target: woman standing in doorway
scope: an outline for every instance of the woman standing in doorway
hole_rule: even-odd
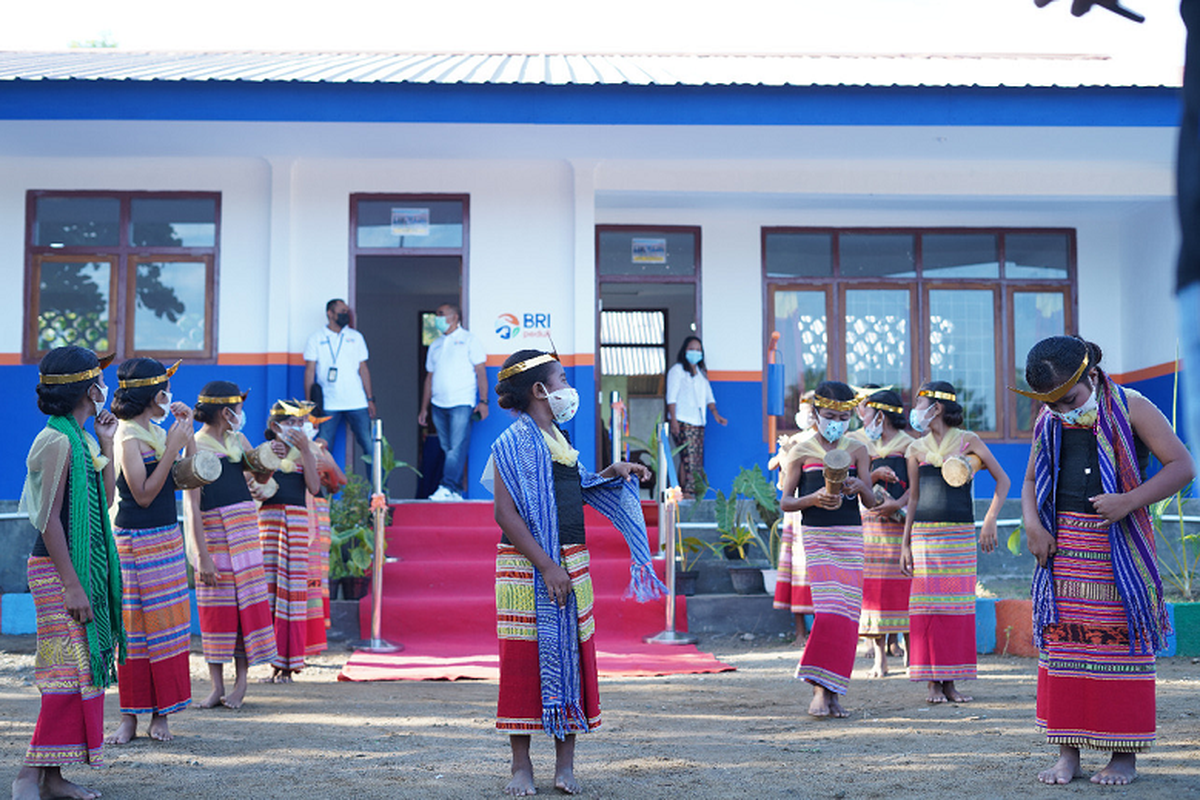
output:
[[[728,421],[718,413],[713,393],[707,377],[702,341],[697,336],[688,336],[683,342],[674,365],[668,370],[666,378],[666,405],[671,434],[676,443],[683,446],[679,478],[684,498],[695,499],[695,480],[703,469],[704,432],[707,411],[711,410],[714,420],[724,426]]]

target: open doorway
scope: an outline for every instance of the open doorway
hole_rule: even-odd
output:
[[[605,466],[612,462],[611,429],[611,405],[614,391],[627,406],[628,435],[645,442],[650,439],[655,423],[664,420],[665,375],[684,339],[696,333],[696,288],[694,283],[602,282],[600,286],[600,312],[598,344],[598,381],[602,398],[600,420],[600,464]]]
[[[428,476],[440,470],[440,447],[425,448],[426,436],[417,423],[425,371],[425,356],[436,330],[432,328],[432,317],[438,306],[446,302],[462,302],[462,258],[458,256],[405,256],[359,255],[355,264],[355,306],[358,328],[367,340],[377,410],[384,423],[384,432],[398,459],[418,467]],[[414,498],[419,496],[419,479],[413,471],[401,469],[392,474],[388,492],[392,498]],[[421,455],[428,450],[436,452],[432,463],[427,463]]]

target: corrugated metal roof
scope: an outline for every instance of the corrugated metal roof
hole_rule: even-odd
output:
[[[1100,55],[958,54],[732,55],[446,54],[288,52],[137,52],[85,49],[59,52],[0,52],[0,81],[29,80],[234,81],[261,82],[704,86],[709,85],[794,86],[1179,87],[1183,69],[1119,60]]]

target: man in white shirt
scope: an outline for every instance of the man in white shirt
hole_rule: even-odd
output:
[[[320,387],[322,395],[321,408],[328,419],[320,424],[318,435],[331,445],[344,419],[364,454],[371,452],[370,420],[377,416],[368,364],[368,350],[364,337],[350,326],[350,309],[342,299],[329,300],[326,307],[327,325],[310,336],[304,349],[305,371],[305,397],[312,400],[314,383]]]
[[[438,307],[436,324],[442,335],[429,347],[426,362],[426,375],[418,421],[422,428],[427,424],[431,405],[433,421],[445,459],[442,481],[430,500],[463,500],[464,471],[469,445],[472,414],[482,421],[488,414],[488,388],[485,369],[486,356],[482,344],[461,325],[461,311],[459,305],[447,303]]]

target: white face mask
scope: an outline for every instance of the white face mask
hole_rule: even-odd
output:
[[[311,422],[306,420],[302,425],[302,429],[305,435],[310,441],[315,439],[317,433],[317,429]]]
[[[107,401],[109,391],[107,385],[99,387],[101,394],[101,400],[97,401],[93,401],[95,405],[95,413],[98,414],[102,411]]]
[[[935,404],[931,403],[924,411],[915,408],[911,409],[909,421],[913,428],[920,433],[924,433],[928,431],[928,426],[933,415]]]
[[[232,432],[236,433],[241,431],[245,424],[245,414],[244,410],[239,410],[236,414],[235,422],[231,423],[230,427]]]
[[[165,421],[171,419],[171,414],[170,409],[172,401],[172,395],[170,392],[166,392],[166,402],[158,403],[158,407],[162,410],[163,414],[162,420]]]
[[[876,441],[881,439],[883,431],[883,419],[882,412],[877,412],[872,422],[864,426],[864,430],[865,434],[869,440]]]
[[[556,423],[563,424],[569,421],[575,416],[580,403],[578,392],[572,387],[567,387],[548,393],[547,397],[553,417]]]
[[[849,423],[847,420],[833,420],[818,416],[817,423],[820,434],[831,444],[838,442],[845,433]]]
[[[1088,427],[1094,425],[1098,418],[1098,402],[1094,388],[1087,401],[1075,408],[1062,412],[1053,412],[1063,423],[1068,425]]]

